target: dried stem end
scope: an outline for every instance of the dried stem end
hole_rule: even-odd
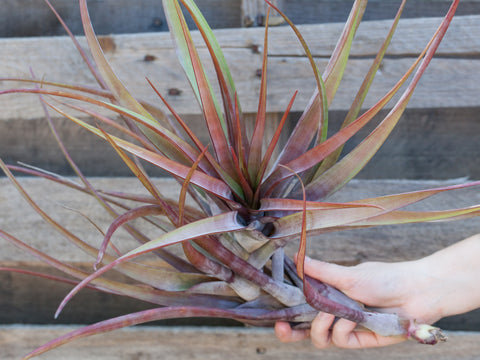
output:
[[[408,333],[409,337],[418,341],[419,343],[431,345],[437,344],[439,342],[444,342],[447,340],[447,336],[443,333],[441,329],[430,325],[424,324],[419,324],[412,320],[408,329]]]

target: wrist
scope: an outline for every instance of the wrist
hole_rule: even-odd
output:
[[[480,253],[480,236],[476,235],[437,252],[418,261],[423,272],[424,286],[426,290],[425,295],[429,297],[433,312],[440,318],[464,313],[480,307],[480,289],[477,285],[480,274],[480,262],[477,260]]]

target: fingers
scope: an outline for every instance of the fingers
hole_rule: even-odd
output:
[[[347,320],[341,319],[336,324],[332,333],[332,341],[337,347],[348,348],[358,348],[362,347],[360,343],[359,334],[354,331],[357,324],[353,322]]]
[[[310,337],[313,345],[320,349],[324,349],[333,346],[342,348],[355,349],[377,347],[392,345],[406,340],[408,336],[383,337],[369,331],[356,329],[357,324],[353,322],[343,319],[335,320],[335,316],[327,313],[319,313],[314,319],[310,330],[293,330],[287,322],[277,322],[275,325],[275,334],[279,340],[285,343],[295,342],[304,340]]]
[[[336,321],[333,315],[325,313],[319,313],[312,323],[311,334],[311,340],[313,345],[320,349],[324,349],[330,346],[353,349],[376,347],[391,345],[406,340],[406,336],[390,337],[383,337],[369,331],[356,330],[356,323],[343,319]]]
[[[305,273],[311,277],[329,284],[339,289],[345,289],[350,287],[353,280],[352,277],[352,270],[348,267],[343,266],[312,259],[306,256],[305,261]]]
[[[332,335],[332,331],[330,330],[335,320],[335,316],[327,313],[319,313],[315,318],[312,323],[311,328],[311,340],[313,345],[318,348],[323,349],[327,348],[331,345]]]
[[[301,341],[306,339],[310,337],[310,330],[306,329],[298,330],[293,330],[287,322],[277,322],[275,325],[275,334],[279,340],[285,343]]]
[[[407,336],[384,337],[367,330],[355,330],[356,324],[350,321],[341,318],[335,325],[332,334],[332,342],[335,346],[343,348],[356,349],[364,348],[381,347],[395,344],[406,340]]]

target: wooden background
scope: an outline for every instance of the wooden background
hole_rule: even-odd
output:
[[[392,136],[359,177],[334,199],[341,201],[480,179],[480,4],[478,0],[461,2],[455,18],[436,56],[414,94],[409,107]],[[89,0],[89,6],[96,31],[101,34],[105,52],[118,74],[133,93],[150,101],[157,101],[144,80],[146,75],[166,94],[171,89],[179,89],[179,95],[168,95],[168,99],[203,139],[207,138],[197,107],[176,59],[159,0]],[[86,357],[102,359],[150,359],[162,352],[162,358],[191,358],[194,353],[200,359],[251,358],[315,358],[320,354],[309,345],[280,345],[269,331],[237,328],[217,328],[212,325],[233,326],[233,322],[166,321],[162,325],[209,325],[209,328],[173,327],[138,328],[84,340],[44,358],[81,359]],[[87,290],[79,295],[58,321],[53,321],[52,313],[69,288],[21,275],[0,272],[0,324],[37,324],[41,326],[0,325],[0,347],[3,359],[13,359],[68,330],[45,324],[80,324],[146,308],[144,304]],[[0,10],[0,77],[29,76],[30,66],[38,77],[84,84],[94,84],[69,41],[46,6],[40,0],[3,0]],[[474,219],[455,223],[421,224],[331,234],[310,242],[310,255],[332,261],[351,264],[369,260],[397,261],[418,258],[480,231],[480,220]],[[198,4],[214,28],[236,80],[243,109],[253,118],[257,103],[261,54],[255,49],[263,43],[263,29],[254,23],[261,18],[263,6],[258,0],[197,0]],[[2,96],[0,102],[0,157],[8,163],[21,161],[67,175],[72,174],[58,150],[35,97]],[[293,126],[314,88],[307,61],[290,30],[280,25],[270,30],[269,65],[270,86],[268,104],[272,132],[293,91],[300,90],[288,126]],[[402,20],[366,102],[369,106],[394,84],[427,42],[451,2],[445,0],[411,1],[407,5]],[[400,1],[371,0],[352,49],[352,59],[330,113],[331,128],[338,128],[370,62],[386,33]],[[472,359],[480,357],[480,315],[478,311],[442,320],[439,325],[451,330],[451,341],[439,347],[426,348],[407,343],[392,349],[354,352],[330,350],[321,354],[326,359],[361,359],[374,356],[389,359],[411,358],[428,359],[434,357]],[[277,4],[282,7],[303,32],[320,68],[325,65],[338,37],[353,0],[278,0]],[[18,196],[5,178],[0,178],[0,227],[38,248],[83,267],[89,267],[91,262],[49,230]],[[59,132],[82,169],[101,187],[138,187],[128,171],[105,145],[63,119],[55,119]],[[92,211],[103,227],[112,221],[99,212],[92,200],[45,184],[41,179],[21,179],[37,200],[78,235],[94,242],[96,234],[81,217],[62,208],[59,203],[84,211]],[[480,204],[480,193],[477,188],[436,197],[418,209],[435,209]],[[8,245],[1,243],[0,266],[19,266],[41,271],[46,267]],[[82,34],[76,0],[51,0],[76,34]],[[178,190],[171,181],[159,178],[158,182],[173,193]],[[362,138],[361,134],[347,146],[352,147]],[[14,85],[0,82],[0,90]],[[188,340],[190,347],[176,346]],[[254,27],[241,27],[252,20]],[[199,42],[201,56],[207,56]],[[147,55],[152,56],[153,61],[145,61]],[[150,168],[153,175],[163,175]]]

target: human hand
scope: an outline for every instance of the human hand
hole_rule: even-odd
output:
[[[368,306],[373,307],[383,312],[393,312],[406,319],[415,319],[423,323],[431,323],[442,317],[442,313],[436,303],[439,299],[435,294],[441,294],[446,290],[441,288],[444,283],[438,281],[429,269],[429,265],[425,260],[391,263],[370,262],[351,267],[345,267],[306,258],[305,271],[307,275],[329,284],[344,292],[348,296]],[[298,341],[310,337],[313,344],[319,348],[325,348],[331,345],[347,348],[357,348],[386,346],[406,340],[407,336],[383,337],[369,331],[356,329],[356,323],[343,319],[336,321],[333,315],[325,313],[319,313],[312,323],[310,330],[292,330],[287,322],[278,322],[275,327],[275,332],[278,338],[284,342]]]

